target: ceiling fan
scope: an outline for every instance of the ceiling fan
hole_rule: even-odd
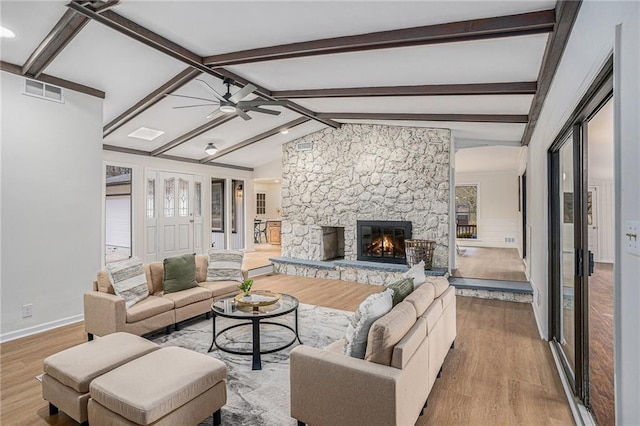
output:
[[[170,96],[185,98],[208,102],[209,103],[173,107],[173,109],[178,109],[218,105],[218,107],[205,118],[209,119],[219,111],[226,114],[230,114],[234,113],[246,120],[252,119],[246,112],[251,111],[278,116],[280,111],[263,108],[261,106],[282,106],[288,103],[285,101],[279,101],[262,99],[246,100],[242,100],[258,89],[250,83],[231,95],[230,86],[236,83],[232,78],[225,78],[223,82],[227,87],[227,93],[222,95],[204,80],[200,79],[195,79],[212,92],[215,99],[210,99],[191,96],[172,94],[166,94]]]

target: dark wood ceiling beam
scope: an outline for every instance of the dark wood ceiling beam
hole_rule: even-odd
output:
[[[203,58],[185,48],[110,10],[98,13],[89,5],[72,2],[66,5],[79,13],[121,33],[167,55],[207,74],[223,80],[224,76],[235,75],[226,69],[214,70],[203,64]],[[297,112],[304,111],[305,116],[336,128],[340,127],[339,123],[328,120],[321,120],[316,117],[315,113],[298,105],[298,110],[292,109],[297,106],[292,102],[288,108]],[[259,86],[237,75],[234,79],[242,86],[250,83],[257,87]],[[264,99],[271,99],[269,90],[262,88],[263,93],[259,93]]]
[[[300,118],[266,131],[232,146],[222,150],[212,155],[206,157],[200,160],[200,163],[208,163],[213,160],[248,146],[275,135],[284,130],[288,130],[311,120],[306,117],[300,117]]]
[[[221,115],[194,129],[156,149],[151,152],[151,156],[158,156],[190,140],[202,134],[234,119],[239,116],[233,114]]]
[[[164,98],[166,94],[171,93],[188,83],[201,74],[201,71],[188,67],[131,107],[103,127],[103,137],[107,136],[123,125],[130,121]]]
[[[495,123],[528,123],[528,115],[494,114],[434,114],[412,113],[353,113],[331,112],[329,113],[318,113],[319,116],[335,119],[354,120],[390,120],[413,121],[428,121],[451,122],[472,122]]]
[[[580,0],[559,0],[556,5],[556,14],[557,20],[554,31],[549,38],[547,43],[538,77],[538,89],[536,94],[533,99],[529,113],[529,121],[525,129],[522,140],[522,145],[527,146],[531,139],[544,103],[568,40],[574,23],[577,17],[582,1]]]
[[[111,145],[103,144],[103,150],[123,153],[128,154],[150,157],[151,153],[146,151],[123,147]],[[167,155],[161,155],[156,158],[168,159],[168,160],[184,162],[194,164],[201,164],[199,160],[182,157]],[[253,168],[222,163],[216,163],[208,163],[205,165],[210,166],[219,167],[247,171],[253,171]]]
[[[165,38],[110,10],[99,13],[89,5],[85,5],[75,2],[71,2],[66,6],[73,10],[148,46],[204,72],[211,74],[211,69],[203,64],[200,56],[177,44]],[[219,72],[212,75],[219,77]]]
[[[33,52],[22,67],[22,75],[30,74],[37,78],[45,69],[62,51],[90,20],[86,17],[81,15],[71,10],[67,10],[58,21],[53,28]]]
[[[105,92],[91,87],[42,73],[38,78],[30,74],[22,75],[22,67],[4,61],[0,61],[0,70],[21,76],[58,86],[103,99],[106,97]]]
[[[536,94],[537,82],[529,82],[484,83],[472,84],[454,84],[399,86],[371,87],[338,88],[320,89],[307,89],[295,90],[273,91],[272,96],[277,99],[325,98],[342,97],[374,97],[397,96],[438,96],[461,95],[513,95]]]
[[[349,36],[331,38],[239,51],[205,57],[204,63],[213,67],[221,67],[249,63],[319,55],[423,45],[505,37],[549,32],[553,30],[556,12],[552,9],[543,11],[512,15],[401,29]]]

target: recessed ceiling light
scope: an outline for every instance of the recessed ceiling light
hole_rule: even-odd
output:
[[[280,133],[285,135],[289,133],[289,130],[288,129],[284,129],[280,131]]]
[[[281,182],[278,180],[273,181],[276,183],[277,183]]]
[[[16,37],[15,33],[11,30],[3,26],[0,26],[0,38],[3,38],[12,39]]]
[[[166,132],[158,130],[142,127],[129,134],[128,137],[136,138],[151,141],[155,139]]]

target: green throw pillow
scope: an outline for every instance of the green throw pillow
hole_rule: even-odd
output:
[[[169,293],[176,292],[187,289],[197,287],[196,274],[195,254],[185,254],[185,255],[164,259],[164,273],[163,288],[165,293]]]
[[[388,289],[392,289],[393,293],[392,302],[394,306],[403,301],[414,289],[413,282],[413,278],[405,278],[390,284],[385,287]]]

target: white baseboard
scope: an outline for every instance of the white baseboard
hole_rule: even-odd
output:
[[[64,326],[80,322],[84,320],[83,314],[73,316],[49,322],[6,333],[0,335],[0,343],[3,343],[14,340],[32,335]]]
[[[532,308],[534,315],[534,317],[541,339],[546,340],[547,340],[544,332],[543,331],[541,323],[538,317],[537,311],[535,303],[535,296],[534,299],[532,303]],[[536,291],[540,291],[538,290],[536,289]]]

